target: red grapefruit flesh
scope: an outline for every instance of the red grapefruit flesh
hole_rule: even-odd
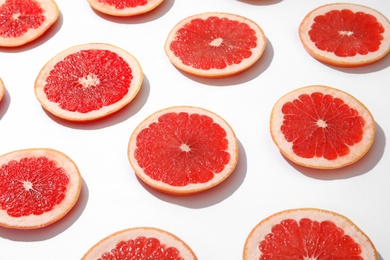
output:
[[[0,79],[0,101],[1,101],[4,95],[6,90],[5,87],[5,86],[1,78]]]
[[[139,124],[133,133],[129,141],[128,154],[129,160],[137,176],[147,184],[156,189],[169,194],[182,195],[197,193],[215,186],[223,181],[233,172],[238,160],[238,143],[233,131],[226,121],[214,113],[202,108],[181,106],[167,108],[154,113]]]
[[[215,78],[229,76],[239,73],[249,68],[260,58],[264,51],[266,46],[266,39],[264,33],[258,24],[247,18],[238,15],[225,13],[211,12],[213,13],[203,13],[188,17],[181,21],[173,27],[166,40],[165,47],[165,51],[170,61],[178,68],[188,73],[199,76]]]
[[[43,148],[39,149],[28,149],[16,151],[0,156],[0,226],[18,229],[35,229],[47,226],[57,221],[67,214],[73,207],[78,199],[81,190],[82,182],[82,178],[76,165],[67,155],[55,150]]]
[[[361,158],[369,149],[374,141],[375,133],[375,122],[369,110],[359,101],[347,93],[340,90],[324,86],[309,86],[292,91],[281,98],[275,105],[272,111],[270,123],[270,129],[273,140],[282,153],[293,162],[307,167],[323,169],[333,169],[343,167],[352,164]]]
[[[322,62],[335,66],[346,67],[356,67],[371,64],[383,58],[390,50],[390,22],[384,15],[373,9],[365,6],[347,3],[337,3],[321,6],[310,12],[303,20],[299,29],[299,35],[303,45],[310,55]]]
[[[96,10],[102,13],[114,16],[133,16],[143,14],[151,11],[161,4],[164,0],[124,0],[120,1],[116,0],[87,0],[91,7]]]
[[[346,217],[337,213],[325,210],[312,208],[286,210],[275,214],[268,217],[255,226],[248,236],[244,247],[243,260],[255,260],[306,259],[354,259],[358,260],[369,259],[378,259],[378,254],[373,244],[367,235],[360,230],[359,227]]]
[[[74,121],[90,121],[105,117],[119,110],[131,102],[138,92],[142,84],[143,76],[141,67],[137,60],[130,54],[124,50],[112,45],[100,43],[87,44],[74,46],[60,53],[50,60],[41,70],[35,82],[35,93],[38,100],[45,109],[54,115],[67,120]]]
[[[103,239],[96,244],[83,256],[82,260],[93,260],[97,259],[102,260],[110,260],[114,259],[119,260],[131,259],[144,260],[150,259],[159,260],[196,260],[197,257],[188,245],[178,237],[166,231],[160,229],[148,227],[140,227],[136,228],[131,228],[117,232]]]
[[[0,2],[0,46],[5,47],[14,47],[23,45],[36,39],[49,29],[58,19],[59,11],[58,7],[53,0],[4,0]]]

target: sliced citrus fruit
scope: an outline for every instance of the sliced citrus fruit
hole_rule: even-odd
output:
[[[58,5],[52,0],[4,0],[0,2],[0,46],[5,47],[14,47],[23,45],[34,40],[40,36],[57,21],[59,13]]]
[[[124,0],[120,1],[116,0],[87,0],[91,7],[99,12],[114,16],[132,16],[146,13],[154,9],[161,4],[165,0]]]
[[[165,51],[170,61],[178,68],[188,73],[199,76],[216,78],[233,75],[241,72],[252,66],[262,55],[266,46],[266,39],[262,30],[258,24],[249,19],[235,14],[212,12],[210,13],[202,13],[188,17],[176,24],[170,32],[166,40],[165,47]]]
[[[0,79],[0,101],[1,101],[5,93],[5,86],[1,78]]]
[[[58,54],[45,64],[36,79],[35,84],[35,93],[37,98],[43,107],[51,113],[61,118],[72,121],[89,121],[105,117],[119,110],[132,101],[138,92],[142,84],[143,76],[141,67],[137,60],[130,54],[124,50],[112,45],[101,43],[92,43],[74,46]]]
[[[312,208],[286,210],[272,215],[263,220],[255,226],[248,236],[244,246],[243,259],[248,260],[258,259],[263,260],[267,259],[271,260],[288,259],[378,259],[378,254],[373,244],[367,235],[362,231],[350,220],[344,216],[337,213],[325,210]]]
[[[196,260],[197,258],[193,251],[186,243],[176,236],[171,233],[160,229],[149,227],[138,227],[119,231],[103,239],[96,244],[83,256],[82,260],[92,260],[99,259],[104,260],[115,259],[119,260],[124,259],[135,259],[140,260],[153,259],[157,260],[174,259]]]
[[[374,9],[361,5],[346,3],[336,3],[321,6],[308,13],[301,23],[299,30],[299,35],[303,45],[310,55],[322,62],[335,66],[346,67],[356,67],[371,64],[383,58],[390,50],[390,22],[386,17]]]
[[[147,184],[156,189],[170,194],[183,195],[197,193],[215,186],[225,180],[234,171],[238,158],[238,143],[232,128],[219,116],[212,112],[202,108],[181,106],[166,108],[156,112],[147,118],[137,126],[130,138],[128,149],[129,160],[137,176]]]
[[[271,114],[270,125],[270,130],[273,140],[282,153],[293,162],[307,167],[323,169],[333,169],[342,167],[353,163],[360,159],[370,148],[374,140],[376,127],[374,120],[369,110],[358,100],[346,92],[330,87],[317,85],[305,87],[297,89],[283,96],[274,106]]]
[[[34,148],[15,151],[0,156],[0,226],[18,229],[34,229],[44,227],[57,221],[67,214],[73,207],[78,199],[81,189],[82,179],[77,166],[70,158],[61,152],[52,149],[42,148]]]

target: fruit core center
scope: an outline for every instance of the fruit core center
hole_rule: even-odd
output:
[[[20,15],[20,13],[16,13],[12,15],[13,20],[18,20]]]
[[[222,44],[223,40],[223,39],[219,37],[210,42],[210,45],[216,47],[220,46]]]
[[[327,124],[324,120],[320,119],[317,121],[317,126],[320,127],[324,128],[327,127]]]
[[[183,143],[180,147],[181,150],[185,152],[190,152],[191,150],[191,149],[187,144]]]
[[[304,260],[315,260],[318,258],[312,257],[304,257]]]
[[[33,189],[33,185],[32,182],[28,181],[23,181],[23,187],[24,187],[26,191],[32,190]]]
[[[94,74],[88,74],[88,75],[83,77],[79,79],[79,83],[85,88],[87,88],[98,85],[100,82],[99,78]]]
[[[353,35],[353,31],[339,31],[339,34],[342,36],[349,36]]]

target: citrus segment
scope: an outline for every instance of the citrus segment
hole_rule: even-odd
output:
[[[0,226],[18,229],[34,229],[44,227],[57,221],[69,212],[76,202],[80,193],[82,182],[79,171],[75,163],[68,157],[64,154],[55,150],[43,148],[44,149],[28,149],[16,151],[0,156]]]
[[[138,177],[155,189],[172,194],[192,194],[208,189],[222,182],[234,171],[238,158],[238,144],[234,133],[230,126],[219,116],[205,109],[196,107],[170,107],[154,113],[137,126],[132,135],[129,142],[128,154],[130,163]]]
[[[212,12],[214,13],[203,13],[188,17],[181,21],[173,27],[166,40],[165,47],[165,51],[170,61],[178,68],[188,73],[204,77],[221,77],[233,75],[243,71],[252,66],[261,56],[266,46],[266,38],[261,28],[254,22],[244,17],[233,14]]]
[[[40,36],[57,21],[59,13],[58,5],[52,0],[4,0],[0,2],[0,46],[5,47],[14,47],[23,45],[34,40]]]
[[[120,1],[114,0],[87,0],[91,7],[99,12],[114,16],[131,16],[138,15],[149,12],[154,9],[161,4],[165,0],[124,0]]]
[[[390,50],[390,23],[388,19],[376,10],[365,6],[346,3],[338,3],[336,4],[328,4],[317,8],[310,12],[302,21],[299,30],[299,35],[305,49],[315,58],[327,64],[344,67],[353,67],[367,65],[376,62],[385,56]]]
[[[263,220],[252,229],[245,243],[243,255],[243,260],[261,259],[259,260],[299,259],[378,259],[377,251],[367,235],[362,231],[350,220],[344,216],[337,213],[325,210],[312,208],[286,210],[272,215]]]
[[[112,45],[100,43],[93,43],[74,46],[60,53],[50,60],[41,70],[35,82],[35,93],[38,100],[45,109],[55,115],[61,118],[72,121],[88,121],[98,119],[109,115],[119,110],[132,101],[138,92],[142,84],[143,76],[141,67],[137,60],[130,54],[122,49]]]
[[[309,86],[292,91],[281,98],[275,105],[272,111],[270,123],[270,129],[273,140],[282,153],[288,158],[296,163],[307,167],[329,169],[342,167],[353,163],[362,157],[369,149],[374,141],[375,131],[375,122],[369,110],[360,102],[350,95],[340,90],[324,86]]]
[[[171,233],[160,229],[149,227],[138,227],[123,230],[115,233],[103,239],[96,244],[83,256],[82,260],[92,260],[99,259],[103,260],[114,259],[118,260],[131,259],[144,260],[148,259],[163,260],[168,259],[183,260],[196,260],[197,258],[193,251],[186,243],[176,236]]]

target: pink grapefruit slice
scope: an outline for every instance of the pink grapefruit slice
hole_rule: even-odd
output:
[[[185,18],[173,27],[166,40],[165,47],[165,52],[172,64],[181,70],[197,76],[215,78],[229,76],[239,73],[248,69],[262,56],[266,46],[266,38],[260,26],[248,18],[234,14],[214,12],[198,14]]]
[[[53,0],[2,0],[0,3],[0,46],[5,47],[14,47],[23,45],[36,39],[49,29],[58,19],[59,11],[58,7]]]
[[[213,112],[198,107],[181,106],[162,109],[152,114],[137,126],[130,138],[128,149],[128,155],[130,163],[138,177],[148,185],[160,191],[171,194],[182,195],[197,193],[212,188],[226,179],[234,171],[238,158],[238,142],[232,129],[227,122]]]
[[[4,83],[0,77],[0,101],[1,101],[5,93],[6,89]]]
[[[355,4],[345,3],[336,3],[321,6],[308,13],[301,23],[299,30],[299,35],[303,45],[310,55],[320,61],[331,65],[343,67],[355,67],[371,64],[383,58],[390,50],[390,22],[384,15],[369,7]]]
[[[337,89],[325,86],[316,85],[297,89],[285,95],[277,101],[272,110],[270,122],[270,130],[273,140],[282,153],[289,159],[294,162],[303,166],[322,169],[333,169],[343,167],[351,164],[355,162],[365,155],[373,143],[375,135],[375,122],[369,110],[359,101],[349,94]]]
[[[168,259],[187,260],[197,260],[197,258],[193,251],[182,239],[167,231],[151,227],[137,227],[123,230],[116,232],[103,239],[96,244],[83,256],[82,260],[93,260],[97,259],[104,260],[109,260],[113,259],[120,260],[130,259],[145,260],[149,259],[162,260]]]
[[[0,156],[0,226],[17,229],[35,229],[47,226],[57,221],[66,215],[73,207],[77,201],[81,190],[82,183],[82,179],[77,166],[70,158],[61,152],[52,149],[42,148],[34,148],[14,151]]]
[[[257,259],[261,260],[298,259],[378,259],[378,254],[373,244],[367,235],[355,224],[351,220],[340,214],[330,211],[313,208],[304,208],[287,210],[274,214],[268,217],[255,226],[248,236],[244,246],[243,259],[248,260]]]
[[[124,0],[120,1],[116,0],[87,0],[91,7],[96,10],[102,13],[114,16],[133,16],[143,14],[151,11],[161,4],[164,0]]]
[[[58,117],[71,121],[90,121],[102,118],[112,114],[121,109],[133,100],[137,94],[142,84],[143,76],[141,67],[137,60],[128,52],[118,47],[109,44],[101,43],[90,43],[72,47],[59,53],[44,65],[37,77],[35,83],[35,93],[38,100],[47,111]]]

